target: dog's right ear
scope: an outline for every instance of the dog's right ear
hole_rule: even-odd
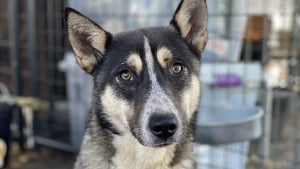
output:
[[[65,8],[65,20],[67,33],[69,41],[74,52],[76,57],[77,62],[83,70],[84,69],[87,73],[92,73],[95,68],[102,58],[105,53],[107,44],[113,35],[107,32],[94,22],[88,18],[77,11],[71,8]]]

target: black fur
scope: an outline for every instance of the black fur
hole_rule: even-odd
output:
[[[119,141],[126,138],[130,141],[135,140],[133,149],[137,146],[139,151],[145,153],[148,149],[140,146],[146,146],[159,149],[160,147],[175,144],[174,158],[168,161],[170,168],[186,168],[185,165],[189,168],[195,168],[195,160],[193,162],[192,143],[196,125],[197,107],[197,102],[190,104],[193,110],[189,113],[186,107],[187,103],[183,102],[183,98],[198,97],[197,92],[194,96],[190,89],[195,89],[192,85],[198,86],[200,63],[202,49],[205,45],[206,15],[205,10],[203,14],[197,10],[206,8],[203,4],[202,0],[182,0],[173,18],[168,27],[160,27],[140,29],[121,33],[114,36],[104,30],[97,24],[71,8],[66,8],[66,22],[68,23],[68,16],[72,12],[85,18],[89,21],[92,26],[92,30],[97,30],[89,34],[82,33],[82,28],[76,31],[76,25],[81,23],[72,23],[72,29],[76,32],[73,38],[73,46],[78,47],[79,53],[88,58],[90,62],[83,62],[81,66],[94,69],[89,73],[93,76],[94,84],[93,100],[85,139],[76,165],[76,169],[95,169],[110,168],[116,164],[112,161],[117,153],[123,153],[117,151],[127,147],[127,141],[125,146],[116,142],[117,147],[113,142],[117,137]],[[180,131],[168,140],[157,138],[148,130],[147,121],[152,113],[169,113],[174,115],[180,123]],[[191,28],[184,38],[181,29],[175,15],[181,10],[183,5],[190,5],[193,7],[194,4],[203,6],[194,8],[183,8],[191,11],[183,11],[189,14],[188,20],[191,24]],[[163,47],[170,51],[172,56],[166,66],[162,66],[159,62],[156,55],[158,50]],[[127,63],[128,57],[132,54],[138,54],[142,62],[142,72],[137,72]],[[124,70],[128,71],[132,77],[130,81],[121,80],[120,75]],[[182,65],[182,71],[178,74],[172,73],[172,66],[176,64]],[[118,111],[118,103],[123,103],[130,104],[130,110],[124,106],[127,111]],[[98,29],[105,32],[105,38],[102,34],[97,36],[98,40],[92,42],[94,34]],[[149,59],[153,55],[153,68],[155,73],[149,70],[147,61],[150,62]],[[92,45],[101,43],[101,37],[105,46],[105,50],[98,48]],[[150,53],[145,46],[148,42],[151,49],[151,56],[146,57],[146,51]],[[88,24],[85,19],[80,18],[84,25],[84,29]],[[199,32],[204,31],[204,35],[199,37]],[[111,111],[104,112],[115,105]],[[123,167],[122,158],[119,167]],[[190,97],[182,97],[187,93]],[[108,98],[108,103],[102,100]],[[126,123],[123,129],[124,118]],[[119,101],[114,105],[114,100]],[[135,157],[134,153],[129,155]],[[156,88],[156,93],[152,91]],[[154,102],[154,107],[150,102]],[[95,59],[98,61],[95,65]],[[162,108],[165,102],[166,106]],[[78,21],[73,18],[74,22]],[[107,94],[107,91],[112,93]],[[98,160],[101,161],[98,165]]]

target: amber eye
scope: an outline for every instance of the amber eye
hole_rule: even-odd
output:
[[[127,70],[125,70],[120,73],[120,78],[125,81],[129,81],[133,79],[133,77],[131,73]]]
[[[175,74],[180,74],[183,70],[183,66],[177,63],[178,64],[174,64],[171,68],[172,73]]]

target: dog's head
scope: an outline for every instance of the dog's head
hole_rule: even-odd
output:
[[[199,72],[201,52],[203,51],[207,41],[207,8],[205,0],[182,0],[174,15],[173,19],[168,27],[148,28],[131,31],[113,35],[106,31],[98,25],[86,17],[72,9],[66,9],[66,22],[68,37],[76,57],[77,62],[83,69],[94,77],[94,94],[93,99],[94,111],[98,116],[101,126],[116,135],[131,133],[142,145],[155,147],[167,145],[179,142],[183,138],[189,135],[190,131],[193,127],[198,106],[200,91]]]

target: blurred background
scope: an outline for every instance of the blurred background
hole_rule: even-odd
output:
[[[300,4],[300,0],[207,0],[209,12],[209,42],[202,58],[201,78],[202,82],[202,99],[200,104],[195,149],[199,169],[300,169]],[[91,79],[76,64],[65,35],[63,16],[65,6],[73,7],[94,20],[107,30],[113,33],[148,26],[167,26],[178,4],[179,0],[69,0],[0,0],[0,167],[15,169],[45,169],[56,168],[71,169],[73,165],[84,132],[86,116],[89,108],[92,84]]]

